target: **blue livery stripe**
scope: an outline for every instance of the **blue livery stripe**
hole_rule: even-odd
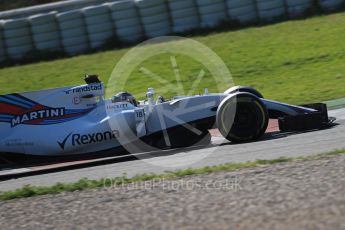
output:
[[[6,97],[25,104],[32,106],[31,107],[37,104],[38,103],[34,103],[28,100],[26,100],[20,97],[14,95],[8,94],[10,95],[3,95]]]
[[[15,116],[11,115],[0,114],[0,118],[12,118]]]
[[[5,102],[5,103],[21,107],[27,109],[32,107],[30,106],[29,105],[18,102],[8,99],[3,96],[0,96],[0,102]]]
[[[87,113],[93,110],[94,109],[81,109],[77,110],[79,109],[75,109],[71,110],[73,109],[69,109],[65,111],[66,114],[70,114],[83,113]]]
[[[57,119],[59,120],[55,119],[57,120],[47,120],[43,121],[43,123],[47,122],[48,123],[61,123],[73,120],[80,118],[80,116],[78,117],[74,117],[62,119]]]

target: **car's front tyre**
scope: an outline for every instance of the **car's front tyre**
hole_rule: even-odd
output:
[[[225,98],[220,104],[217,110],[216,123],[219,130],[222,135],[227,139],[232,142],[246,142],[255,140],[259,138],[264,134],[266,130],[268,125],[269,119],[268,113],[266,108],[262,101],[256,96],[250,93],[242,92],[238,93],[232,94]]]

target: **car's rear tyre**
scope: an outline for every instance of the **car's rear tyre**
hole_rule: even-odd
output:
[[[264,97],[259,91],[254,88],[247,86],[235,86],[230,88],[223,93],[228,94],[233,94],[239,92],[245,92],[250,93],[260,98],[264,98]]]
[[[268,113],[266,108],[262,101],[256,96],[252,94],[244,92],[245,93],[237,93],[230,95],[223,100],[220,104],[217,111],[216,122],[218,128],[221,134],[228,140],[232,142],[246,142],[255,140],[261,137],[265,132],[267,128],[269,119]]]

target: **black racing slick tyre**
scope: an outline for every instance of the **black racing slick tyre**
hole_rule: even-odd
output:
[[[248,93],[240,93],[242,92],[230,95],[223,100],[220,104],[217,110],[216,121],[217,126],[221,134],[228,140],[232,142],[247,142],[255,140],[261,137],[265,132],[267,128],[269,120],[268,112],[265,106],[261,100],[256,96],[252,94]]]
[[[247,86],[235,86],[230,88],[223,93],[228,94],[233,94],[239,92],[245,92],[250,93],[260,98],[264,98],[264,97],[259,91],[254,88]]]

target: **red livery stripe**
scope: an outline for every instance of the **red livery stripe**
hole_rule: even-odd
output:
[[[10,105],[5,103],[0,102],[0,113],[14,115],[20,115],[24,113],[25,111],[26,110],[22,108],[14,105]]]

